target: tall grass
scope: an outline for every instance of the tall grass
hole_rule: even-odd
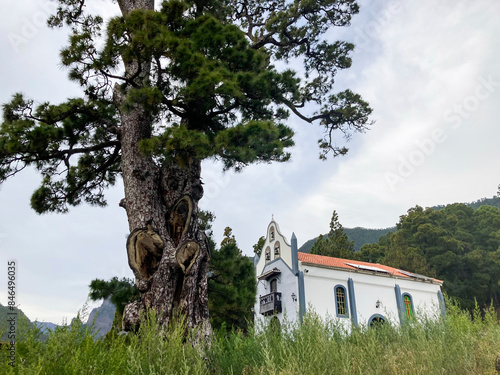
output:
[[[449,306],[447,316],[439,321],[423,320],[401,327],[381,326],[374,329],[363,327],[355,329],[349,334],[333,322],[325,322],[313,313],[306,316],[301,326],[283,325],[280,332],[275,329],[261,327],[244,334],[237,332],[216,332],[209,347],[193,347],[185,336],[185,327],[180,321],[165,331],[159,332],[154,316],[146,317],[138,332],[127,336],[112,334],[102,340],[95,340],[90,330],[76,320],[69,325],[57,329],[49,335],[46,341],[38,340],[40,332],[32,328],[16,346],[16,364],[14,368],[8,365],[7,351],[2,348],[0,355],[0,373],[5,374],[247,374],[432,374],[496,374],[494,365],[496,356],[500,353],[500,325],[493,309],[482,316],[477,312],[473,317],[454,306]]]

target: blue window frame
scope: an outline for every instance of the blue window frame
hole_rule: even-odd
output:
[[[437,293],[438,297],[439,305],[441,311],[441,315],[444,317],[446,313],[446,309],[445,304],[444,297],[440,289]]]
[[[347,306],[347,293],[346,288],[342,285],[338,285],[334,287],[334,296],[335,300],[336,312],[337,317],[343,317],[347,318],[349,316]]]
[[[368,325],[370,328],[378,326],[385,323],[386,321],[385,317],[383,315],[377,314],[375,314],[371,316],[368,321]]]

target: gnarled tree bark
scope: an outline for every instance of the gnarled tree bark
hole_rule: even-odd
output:
[[[156,310],[161,324],[168,324],[173,315],[179,313],[185,316],[188,327],[204,327],[205,334],[209,334],[207,279],[209,256],[208,242],[204,232],[199,230],[197,219],[199,199],[203,196],[200,175],[200,162],[192,160],[188,166],[168,165],[158,166],[148,157],[141,154],[137,145],[141,138],[137,130],[138,121],[123,121],[130,113],[122,115],[123,126],[122,141],[122,166],[125,191],[125,201],[123,205],[126,209],[131,233],[127,242],[127,252],[130,266],[133,270],[138,288],[141,293],[141,300],[125,307],[123,325],[126,330],[134,329],[138,325],[139,312],[151,308]],[[136,126],[128,129],[127,124]]]
[[[140,300],[126,306],[124,311],[123,326],[124,330],[132,330],[137,328],[141,311],[152,309],[156,310],[160,324],[167,326],[175,314],[183,314],[188,328],[198,327],[201,335],[208,336],[211,330],[209,322],[207,280],[209,257],[209,247],[205,233],[199,229],[197,220],[198,210],[198,202],[204,194],[200,178],[201,166],[200,160],[189,160],[185,165],[177,164],[157,165],[152,157],[144,155],[139,149],[140,141],[151,137],[152,118],[140,104],[131,109],[121,110],[121,128],[122,172],[125,194],[122,206],[126,209],[130,232],[127,242],[127,252],[130,266],[134,273],[137,286],[141,294]],[[150,71],[150,62],[124,61],[126,77],[132,77],[139,83],[148,78]],[[153,9],[153,0],[119,0],[120,10],[125,15],[136,9]],[[117,85],[114,91],[114,101],[118,108],[122,108],[128,92]]]

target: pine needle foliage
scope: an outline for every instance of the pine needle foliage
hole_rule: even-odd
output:
[[[16,94],[3,107],[3,120],[0,126],[0,183],[28,167],[34,167],[42,175],[42,183],[32,196],[31,205],[39,213],[52,211],[63,212],[83,202],[101,206],[106,204],[104,190],[115,183],[120,174],[123,147],[133,147],[122,143],[123,117],[139,108],[148,116],[146,129],[142,129],[141,141],[133,145],[154,158],[158,165],[175,164],[182,166],[192,160],[216,159],[222,162],[223,168],[239,170],[252,163],[286,162],[290,159],[294,132],[287,122],[292,115],[308,123],[318,123],[324,130],[324,137],[318,141],[321,158],[346,154],[345,142],[355,133],[365,131],[373,122],[369,119],[372,109],[359,95],[348,89],[337,93],[334,89],[335,75],[351,66],[352,43],[330,40],[331,30],[337,27],[347,27],[359,8],[355,0],[258,0],[166,0],[153,9],[152,1],[135,2],[117,1],[123,14],[105,22],[101,16],[87,13],[86,0],[58,0],[58,10],[48,21],[51,27],[68,26],[71,30],[68,43],[60,53],[61,63],[68,71],[68,78],[81,86],[81,97],[68,99],[61,104],[37,103],[21,94]]]
[[[334,209],[330,224],[330,230],[328,234],[319,236],[315,242],[310,252],[312,254],[334,257],[349,259],[353,259],[355,257],[354,246],[354,241],[350,241],[342,226],[339,221],[338,215]]]
[[[230,227],[226,227],[220,249],[215,249],[211,255],[210,273],[208,281],[210,320],[213,328],[230,331],[235,330],[248,331],[248,325],[253,321],[252,308],[255,302],[256,291],[255,274],[254,267],[250,259],[242,254],[241,250],[238,247],[234,236]]]
[[[90,300],[95,301],[109,298],[110,300],[115,306],[119,315],[122,315],[125,305],[138,299],[140,296],[139,292],[135,284],[134,280],[126,278],[119,279],[114,277],[108,281],[97,279],[92,280],[89,286],[90,291],[89,296]]]

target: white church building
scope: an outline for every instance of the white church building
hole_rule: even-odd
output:
[[[273,219],[268,226],[266,238],[260,257],[254,259],[257,283],[257,296],[254,309],[256,324],[270,316],[276,316],[281,322],[285,319],[292,324],[301,320],[309,307],[323,318],[336,319],[349,330],[352,325],[371,325],[375,322],[389,322],[395,325],[423,317],[436,318],[445,313],[444,299],[441,290],[442,281],[383,265],[298,252],[296,235],[292,233],[291,244],[281,233],[277,222]]]

